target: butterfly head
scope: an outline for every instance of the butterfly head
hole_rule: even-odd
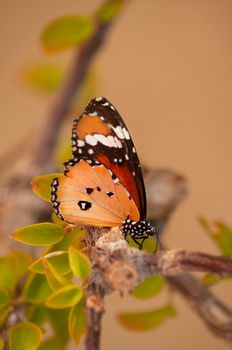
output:
[[[151,236],[155,235],[155,228],[151,226],[151,225],[148,221],[144,220],[137,221],[133,221],[129,219],[126,219],[123,223],[122,228],[122,232],[125,238],[126,239],[129,235],[141,250],[142,249],[144,241]]]

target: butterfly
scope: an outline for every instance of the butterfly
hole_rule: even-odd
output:
[[[73,224],[101,227],[110,227],[119,226],[126,240],[130,236],[141,250],[144,242],[150,236],[154,235],[155,230],[146,219],[146,194],[141,167],[136,150],[128,130],[116,108],[105,97],[99,97],[91,100],[80,117],[74,120],[72,131],[72,150],[73,158],[65,164],[64,178],[54,178],[51,185],[51,201],[56,214],[59,218]]]

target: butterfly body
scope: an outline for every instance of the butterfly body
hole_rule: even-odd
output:
[[[58,217],[73,224],[101,227],[109,227],[120,226],[126,240],[129,235],[141,248],[145,239],[154,234],[154,230],[146,220],[146,197],[141,167],[133,142],[125,124],[114,106],[106,98],[100,97],[91,100],[82,115],[75,120],[72,129],[72,145],[73,159],[65,164],[65,177],[61,179],[54,179],[51,188],[51,197],[53,206]]]

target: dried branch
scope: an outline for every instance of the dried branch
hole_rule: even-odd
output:
[[[99,230],[97,230],[95,247],[90,249],[94,252],[94,263],[90,282],[88,286],[88,291],[86,306],[87,313],[89,317],[88,322],[88,329],[86,341],[86,350],[92,350],[99,349],[99,337],[101,326],[101,320],[104,307],[104,295],[111,293],[115,290],[124,295],[130,292],[147,277],[155,275],[172,276],[176,277],[168,277],[169,281],[180,290],[181,274],[187,271],[216,273],[222,276],[232,276],[232,258],[219,257],[197,252],[188,252],[180,250],[163,250],[154,254],[145,253],[135,248],[129,246],[117,228],[113,228],[108,232],[103,232],[99,239]],[[217,299],[213,297],[209,291],[198,282],[196,283],[190,274],[188,281],[194,281],[194,290],[190,284],[187,290],[185,284],[187,280],[186,276],[182,288],[185,293],[185,297],[194,302],[194,306],[199,314],[203,319],[208,321],[208,325],[217,335],[225,337],[228,341],[232,341],[232,334],[231,321],[232,313],[220,303]],[[94,230],[87,229],[86,232],[87,237],[94,238]],[[212,320],[219,311],[216,324]],[[204,307],[207,302],[210,305],[205,309]]]

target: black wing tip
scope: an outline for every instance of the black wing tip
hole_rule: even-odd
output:
[[[96,109],[101,108],[108,108],[109,110],[116,111],[116,109],[108,99],[102,96],[98,96],[100,97],[96,97],[90,100],[85,110],[85,113],[89,114],[89,113],[93,112],[92,113],[96,111]]]

